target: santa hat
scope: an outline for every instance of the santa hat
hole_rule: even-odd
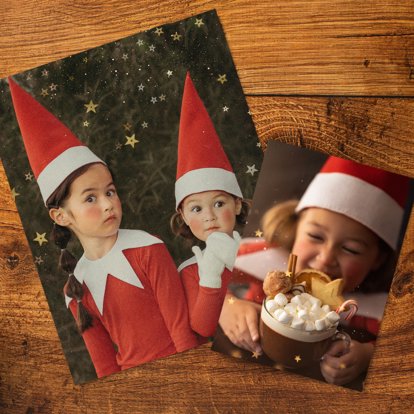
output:
[[[242,199],[242,194],[231,165],[223,149],[219,138],[207,111],[196,90],[189,74],[187,72],[184,88],[181,111],[178,146],[177,174],[175,186],[176,208],[180,205],[184,198],[192,194],[206,191],[219,190],[224,191]]]
[[[344,215],[357,221],[371,230],[388,244],[392,249],[396,250],[403,216],[406,198],[408,193],[409,179],[406,177],[351,161],[331,156],[310,184],[301,199],[296,209],[297,212],[309,207],[317,207],[327,209]]]
[[[42,197],[45,203],[50,196],[69,175],[80,167],[92,163],[99,162],[104,163],[71,132],[64,124],[9,77],[9,85],[16,115],[23,139],[26,151],[31,167],[39,185]]]

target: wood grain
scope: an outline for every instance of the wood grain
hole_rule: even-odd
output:
[[[16,73],[153,27],[172,22],[215,8],[224,27],[245,93],[258,95],[267,94],[343,95],[414,96],[414,22],[412,13],[414,1],[340,1],[322,0],[310,1],[297,0],[276,2],[269,0],[251,2],[247,0],[197,1],[162,0],[157,2],[122,0],[79,1],[57,0],[49,1],[12,0],[2,2],[2,12],[0,16],[0,44],[1,52],[0,77]]]
[[[227,36],[261,141],[274,139],[351,158],[414,177],[413,90],[414,23],[412,13],[414,2],[319,1],[305,2],[296,0],[288,2],[208,1],[187,2],[165,1],[150,4],[142,1],[89,1],[2,1],[0,21],[0,77],[5,76],[162,24],[175,21],[212,8],[216,8]],[[409,412],[414,405],[414,348],[412,344],[414,317],[412,306],[414,291],[414,217],[410,220],[381,331],[364,391],[360,393],[257,365],[239,361],[211,351],[207,345],[166,359],[156,361],[107,378],[80,386],[73,384],[7,181],[1,164],[0,172],[0,411],[6,413],[118,413],[133,412],[188,413],[293,412],[351,412],[356,406],[359,412]],[[288,96],[258,96],[263,94]]]

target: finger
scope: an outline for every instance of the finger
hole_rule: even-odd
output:
[[[332,343],[332,344],[326,353],[326,355],[337,356],[339,356],[345,354],[348,350],[348,346],[345,341],[339,340]]]
[[[251,317],[248,318],[246,322],[250,337],[251,337],[253,341],[258,341],[259,339],[258,319],[257,314],[255,313],[253,313]]]
[[[328,361],[324,360],[321,364],[320,366],[322,375],[328,383],[335,384],[340,385],[338,384],[345,383],[342,381],[346,381],[350,371],[345,368],[343,369],[335,368],[330,365]]]
[[[241,238],[240,234],[236,231],[233,231],[233,238],[236,242],[240,243],[241,239]]]
[[[193,252],[196,257],[196,261],[199,263],[203,256],[202,255],[202,254],[201,250],[199,246],[193,246],[192,249]]]

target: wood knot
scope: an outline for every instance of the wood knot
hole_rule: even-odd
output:
[[[392,294],[397,298],[403,297],[407,294],[411,294],[414,293],[414,287],[413,272],[410,268],[410,263],[413,263],[414,257],[414,252],[409,253],[411,254],[406,255],[404,260],[399,266],[395,275],[391,289]]]
[[[18,255],[14,253],[10,255],[9,255],[6,260],[7,266],[10,270],[12,270],[17,267],[17,266],[19,263],[19,257],[17,256]]]

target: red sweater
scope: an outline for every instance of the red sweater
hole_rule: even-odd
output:
[[[93,317],[93,326],[85,331],[82,335],[96,370],[98,377],[106,376],[114,372],[132,367],[157,358],[163,357],[197,346],[197,340],[190,327],[184,292],[174,263],[163,242],[152,245],[128,249],[122,251],[141,283],[142,287],[135,286],[109,274],[106,283],[102,313],[97,306],[93,296],[84,282],[84,296],[82,302]],[[76,315],[76,301],[71,300],[70,307],[72,313]]]
[[[194,257],[180,265],[179,270],[187,300],[191,329],[201,336],[200,342],[205,342],[205,337],[214,336],[217,326],[225,296],[227,292],[227,287],[232,275],[231,271],[225,267],[222,277],[222,283],[221,288],[212,288],[201,286],[199,284],[198,266]]]

